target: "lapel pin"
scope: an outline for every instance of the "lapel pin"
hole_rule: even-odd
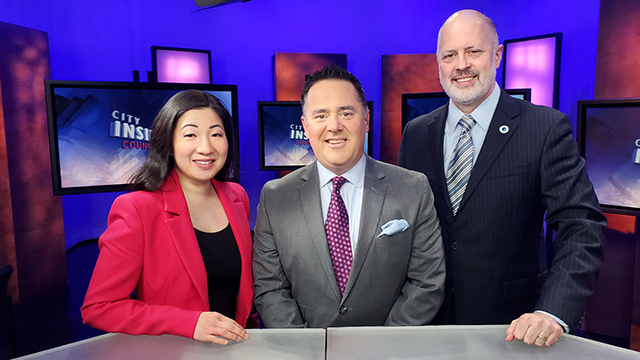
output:
[[[505,134],[509,132],[509,127],[507,125],[503,125],[499,127],[499,129],[500,133]]]

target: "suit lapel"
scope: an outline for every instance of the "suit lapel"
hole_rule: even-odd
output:
[[[466,190],[460,205],[460,212],[490,168],[502,151],[509,140],[516,131],[519,124],[514,119],[520,114],[515,101],[502,89],[500,99],[492,119],[477,160],[473,167]],[[499,129],[506,125],[509,130],[505,133]]]
[[[362,268],[367,255],[375,237],[380,230],[379,221],[383,206],[387,189],[387,185],[382,181],[385,176],[374,160],[367,156],[366,161],[365,178],[363,186],[363,191],[362,210],[359,229],[359,235],[354,258],[343,298],[346,299]]]
[[[446,121],[448,114],[448,105],[444,105],[439,112],[434,115],[434,121],[429,126],[429,130],[427,136],[427,140],[430,147],[431,161],[431,165],[435,175],[435,181],[430,181],[430,184],[434,193],[439,192],[444,199],[449,199],[448,190],[446,186],[446,179],[444,169],[444,154],[443,152],[444,132]],[[451,205],[449,201],[449,208],[451,211]]]
[[[241,258],[241,275],[236,308],[236,320],[241,324],[249,316],[249,312],[251,308],[252,297],[249,293],[253,286],[251,267],[252,254],[251,237],[249,229],[247,209],[239,196],[231,189],[228,183],[211,180],[227,217],[238,247]]]
[[[247,214],[243,204],[239,198],[232,191],[226,191],[225,184],[212,180],[217,193],[229,222],[231,228],[239,248],[242,259],[251,258],[252,250],[246,241],[240,241],[245,235],[246,229],[249,229],[247,218]]]
[[[173,171],[170,178],[162,188],[164,199],[164,203],[165,211],[174,215],[165,221],[168,231],[182,262],[193,282],[204,304],[208,309],[209,305],[206,272],[200,250],[195,234],[186,203],[176,172]]]
[[[321,203],[319,178],[316,161],[301,170],[303,173],[299,176],[302,182],[298,188],[298,192],[302,209],[310,236],[310,240],[313,244],[318,254],[319,259],[325,274],[328,278],[335,296],[339,299],[342,295],[338,286],[329,250],[324,226]]]

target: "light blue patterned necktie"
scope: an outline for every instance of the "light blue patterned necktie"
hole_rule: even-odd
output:
[[[475,124],[475,120],[469,115],[465,114],[459,121],[462,130],[457,144],[453,152],[452,156],[446,176],[448,190],[454,216],[456,215],[468,182],[473,163],[473,144],[471,136],[471,129]]]

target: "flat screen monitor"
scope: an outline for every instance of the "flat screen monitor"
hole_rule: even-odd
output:
[[[402,94],[402,130],[405,127],[407,122],[421,115],[427,114],[448,103],[449,98],[445,92],[430,92],[428,93],[414,93]],[[523,100],[530,101],[531,97],[531,89],[505,89],[505,91],[513,97]]]
[[[640,215],[640,98],[632,99],[598,100],[584,100],[578,101],[577,139],[581,156],[585,159],[586,170],[593,185],[600,204],[605,211],[636,216]]]
[[[259,101],[258,106],[259,144],[260,154],[260,170],[294,170],[310,163],[316,159],[310,144],[305,135],[301,121],[302,109],[299,101]],[[366,135],[364,147],[364,151],[372,157],[373,151],[373,101],[366,101],[370,112],[369,131]]]
[[[523,89],[505,89],[505,93],[506,92],[513,97],[522,100],[531,101],[531,89],[527,88]]]
[[[130,178],[147,160],[152,121],[167,100],[178,92],[189,89],[197,89],[209,92],[220,99],[230,112],[234,120],[234,133],[238,134],[238,118],[237,85],[171,84],[128,82],[90,82],[45,80],[50,150],[54,195],[61,195],[116,191],[125,191]],[[239,165],[233,170],[233,179],[239,182]],[[238,135],[233,140],[238,149]]]
[[[511,39],[503,41],[503,84],[505,88],[532,88],[534,95],[530,101],[536,104],[551,107],[558,109],[559,101],[560,67],[562,43],[562,33],[557,33],[515,39]]]
[[[190,49],[170,47],[152,46],[152,68],[155,79],[150,79],[158,82],[181,83],[191,83],[208,84],[212,82],[211,59],[211,51],[207,50]]]

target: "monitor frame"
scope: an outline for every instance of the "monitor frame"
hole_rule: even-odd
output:
[[[80,186],[62,187],[60,163],[60,156],[58,140],[58,128],[56,115],[55,90],[59,88],[113,89],[154,90],[174,90],[181,91],[191,89],[206,91],[231,92],[231,112],[234,125],[235,137],[234,141],[237,151],[236,167],[233,171],[232,181],[240,182],[240,169],[238,123],[238,98],[237,85],[199,84],[164,83],[124,82],[84,81],[70,81],[45,79],[45,95],[47,111],[47,120],[53,191],[54,196],[107,192],[128,191],[132,190],[131,184],[125,183],[121,184]]]
[[[270,106],[283,106],[300,107],[300,101],[257,101],[258,119],[259,152],[259,167],[260,171],[290,171],[306,166],[304,165],[266,165],[265,162],[264,124],[263,115],[263,107]],[[373,136],[374,132],[373,127],[373,120],[374,114],[373,105],[373,101],[367,101],[367,105],[370,112],[369,123],[369,130],[367,133],[367,150],[365,153],[373,157],[373,151],[374,145]]]
[[[531,102],[531,89],[529,88],[522,88],[518,89],[504,89],[508,94],[512,96],[517,95],[522,95],[523,97],[522,101],[523,100],[530,102]]]
[[[640,108],[640,98],[620,98],[616,99],[605,99],[583,100],[578,100],[577,105],[577,114],[578,112],[576,131],[576,138],[580,155],[587,163],[588,159],[585,158],[587,145],[586,141],[587,131],[588,110],[594,108],[610,108],[633,107]],[[640,216],[640,207],[636,208],[628,206],[613,205],[599,203],[604,212],[627,215]]]
[[[503,44],[502,69],[502,84],[506,87],[508,76],[508,60],[510,59],[509,54],[510,45],[522,42],[551,38],[555,38],[555,52],[553,60],[554,67],[553,84],[552,107],[559,110],[559,94],[561,62],[562,40],[562,32],[553,33],[540,35],[520,38],[504,40]]]
[[[168,83],[166,82],[158,82],[158,70],[157,55],[158,51],[172,51],[188,53],[203,53],[207,55],[208,59],[208,83],[212,85],[212,73],[211,54],[210,50],[183,48],[175,47],[159,46],[151,46],[152,64],[152,79],[148,79],[148,82],[161,83]]]
[[[402,109],[402,132],[407,124],[407,114],[408,110],[407,108],[408,104],[407,100],[412,99],[425,99],[432,98],[447,99],[447,104],[449,97],[445,92],[427,92],[423,93],[405,93],[401,95],[402,97],[401,103]],[[503,89],[510,95],[522,95],[524,100],[530,102],[531,96],[531,89],[528,88],[524,89]]]

